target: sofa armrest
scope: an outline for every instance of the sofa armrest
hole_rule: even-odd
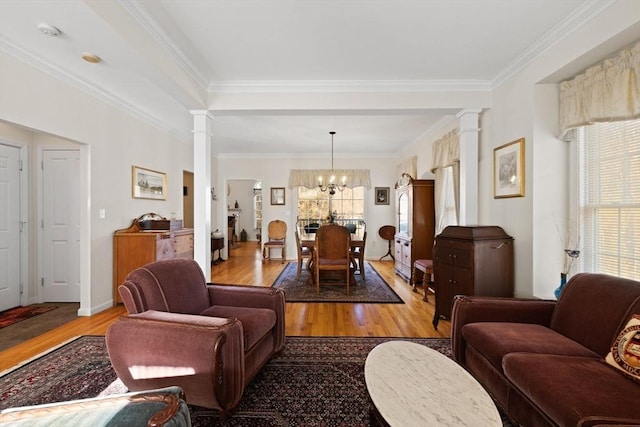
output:
[[[243,328],[241,323],[234,318],[229,319],[149,310],[143,313],[123,316],[109,327],[106,334],[106,343],[110,359],[116,373],[129,390],[134,391],[177,385],[183,389],[189,403],[225,411],[237,405],[243,393],[245,376]]]
[[[451,324],[451,341],[453,357],[457,362],[464,366],[465,362],[464,357],[466,349],[466,344],[461,332],[464,325],[477,322],[508,322],[537,324],[549,326],[557,301],[549,300],[514,298],[478,297],[458,295],[454,299]]]
[[[233,306],[272,309],[276,315],[276,324],[273,331],[274,335],[274,351],[277,352],[281,351],[284,345],[285,327],[285,295],[283,290],[269,287],[217,284],[213,283],[208,283],[207,288],[209,292],[210,301],[212,305]]]

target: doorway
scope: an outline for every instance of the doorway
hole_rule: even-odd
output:
[[[80,184],[80,149],[42,149],[42,156],[42,227],[43,245],[42,302],[80,302]]]
[[[21,234],[24,223],[20,221],[20,212],[21,208],[20,199],[21,193],[20,170],[20,148],[15,146],[0,144],[0,201],[0,216],[7,225],[0,227],[0,273],[0,312],[21,305],[22,288],[21,283]]]
[[[194,176],[193,172],[183,171],[183,228],[193,228],[194,226]]]

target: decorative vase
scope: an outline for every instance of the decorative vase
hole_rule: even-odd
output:
[[[558,288],[554,291],[554,294],[557,300],[559,298],[567,281],[567,274],[563,273],[561,273],[560,276],[560,284]]]

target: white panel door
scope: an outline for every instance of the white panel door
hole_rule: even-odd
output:
[[[0,144],[0,311],[15,307],[20,305],[20,225],[20,195],[19,148]]]
[[[43,223],[43,281],[44,285],[43,302],[80,302],[80,267],[79,263],[80,231],[79,213],[80,209],[79,187],[80,150],[43,150]]]

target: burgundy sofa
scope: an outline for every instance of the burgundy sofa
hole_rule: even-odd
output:
[[[611,349],[613,342],[632,316],[640,313],[640,282],[599,274],[577,274],[571,278],[557,301],[458,296],[454,301],[452,317],[452,347],[454,359],[468,370],[483,386],[513,421],[523,426],[569,426],[640,425],[640,384],[605,363],[604,359]]]
[[[106,342],[111,362],[118,376],[131,392],[176,385],[184,390],[187,403],[220,410],[224,412],[234,408],[239,402],[246,386],[266,363],[283,348],[285,332],[285,299],[282,290],[261,287],[225,285],[206,283],[201,269],[195,261],[186,259],[170,259],[149,264],[131,272],[118,290],[129,314],[114,322],[107,331]]]

